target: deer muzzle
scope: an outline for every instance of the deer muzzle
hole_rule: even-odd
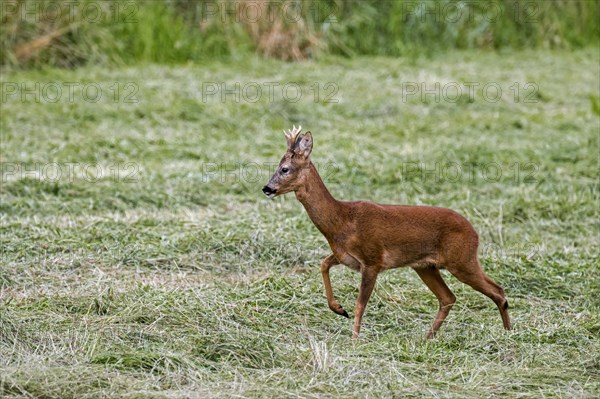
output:
[[[265,185],[262,190],[264,194],[268,196],[271,200],[274,197],[277,191],[271,188],[267,185]]]

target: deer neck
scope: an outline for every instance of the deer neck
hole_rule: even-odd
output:
[[[336,231],[340,231],[344,223],[343,218],[342,206],[329,192],[318,173],[312,161],[309,166],[308,174],[304,185],[299,188],[295,193],[297,199],[301,202],[315,226],[328,238],[333,236]]]

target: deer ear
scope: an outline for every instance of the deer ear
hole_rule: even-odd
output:
[[[313,144],[313,140],[312,135],[310,131],[308,131],[299,138],[294,148],[294,153],[300,155],[305,156],[303,157],[308,158],[312,150]]]

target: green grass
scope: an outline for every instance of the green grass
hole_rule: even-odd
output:
[[[0,309],[0,396],[36,398],[377,397],[440,397],[591,398],[600,396],[600,281],[598,277],[598,73],[599,51],[460,52],[429,59],[354,58],[290,64],[250,57],[237,64],[214,63],[170,67],[152,65],[109,70],[97,68],[16,72],[0,74],[4,91],[8,83],[59,82],[97,83],[105,96],[96,103],[83,101],[79,92],[71,103],[65,93],[57,103],[26,101],[11,95],[2,104],[0,119],[2,147]],[[437,309],[436,300],[410,268],[383,273],[367,309],[360,341],[351,342],[351,322],[327,309],[319,269],[320,260],[329,253],[325,242],[292,195],[269,202],[259,191],[286,147],[281,130],[295,124],[311,130],[316,138],[312,159],[319,164],[332,193],[339,199],[368,199],[384,203],[423,204],[450,207],[469,217],[481,235],[481,260],[486,272],[507,290],[515,330],[505,332],[493,302],[444,273],[458,301],[435,341],[423,339]],[[278,89],[272,102],[265,94],[258,102],[202,101],[202,82],[241,82],[297,82],[305,92],[298,102],[285,101]],[[402,83],[497,82],[505,95],[496,103],[464,96],[455,103],[414,96],[402,101]],[[332,270],[333,291],[348,310],[353,308],[360,276],[340,266]],[[510,85],[536,83],[532,102],[515,102]],[[456,178],[447,172],[421,174],[422,168],[443,170],[458,163],[464,171]],[[328,81],[336,84],[338,103],[324,102]],[[55,161],[65,174],[53,182],[47,166]],[[127,82],[135,85],[138,102],[125,102]],[[115,82],[122,88],[117,103],[110,95]],[[90,165],[104,167],[102,178],[96,179]],[[314,102],[314,83],[320,86],[320,101]],[[491,170],[501,170],[502,176],[490,179]]]
[[[350,57],[360,55],[395,56],[413,56],[425,53],[434,54],[451,49],[577,49],[597,45],[600,38],[600,4],[593,0],[337,0],[254,0],[250,2],[235,0],[114,0],[108,1],[86,0],[21,0],[6,2],[1,10],[0,41],[0,66],[11,68],[75,67],[85,65],[136,65],[140,63],[178,64],[188,62],[200,63],[217,58],[237,61],[241,54],[256,53],[283,60],[316,59],[332,54]],[[56,32],[61,32],[49,43],[34,50],[31,45]]]

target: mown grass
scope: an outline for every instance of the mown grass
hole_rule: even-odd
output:
[[[0,272],[0,392],[2,397],[70,398],[305,397],[449,397],[590,398],[600,396],[600,311],[598,269],[598,110],[598,50],[570,52],[529,51],[493,53],[461,52],[428,59],[363,58],[291,64],[249,57],[239,64],[214,63],[169,67],[153,65],[120,69],[45,70],[1,74],[2,83],[61,82],[97,83],[105,96],[95,103],[63,96],[55,103],[10,94],[3,101],[0,122],[2,133],[2,262]],[[384,203],[426,204],[453,208],[468,216],[482,236],[481,261],[488,274],[506,288],[515,330],[505,332],[493,302],[446,275],[459,300],[436,340],[423,339],[436,310],[437,301],[411,270],[401,269],[382,274],[367,310],[361,340],[350,340],[351,323],[327,309],[318,266],[328,247],[293,196],[267,201],[260,190],[286,146],[280,130],[294,124],[310,129],[315,137],[314,161],[318,163],[333,194],[340,199],[369,199]],[[304,91],[300,101],[290,102],[277,90],[272,101],[265,94],[256,102],[202,98],[202,82],[250,83],[255,82],[298,83]],[[498,83],[504,92],[499,102],[486,101],[481,94],[451,102],[415,95],[402,100],[408,82],[428,84],[456,82]],[[356,298],[359,276],[339,266],[331,272],[335,293],[349,311]],[[110,85],[136,84],[138,102],[125,102],[123,92],[115,103]],[[535,83],[534,102],[515,101],[510,85]],[[325,102],[324,84],[335,83],[337,104]],[[65,174],[54,180],[45,166],[57,162]],[[446,167],[453,162],[463,168],[457,179]],[[89,165],[105,167],[99,179]],[[314,83],[322,90],[316,102]]]

